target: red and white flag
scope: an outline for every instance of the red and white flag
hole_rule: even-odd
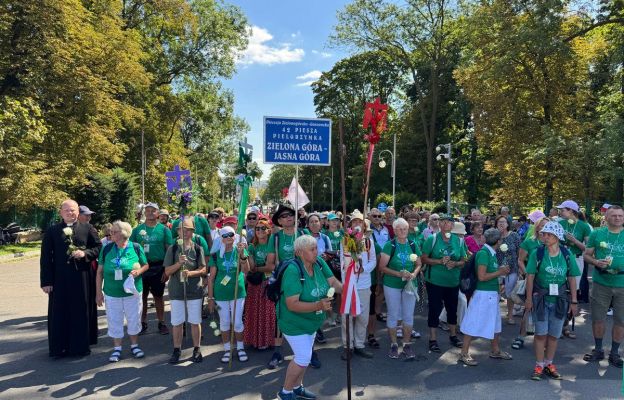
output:
[[[342,301],[341,299],[340,313],[354,316],[359,315],[362,311],[358,292],[356,286],[356,277],[355,270],[356,262],[352,258],[350,263],[346,269],[345,276],[343,282]]]

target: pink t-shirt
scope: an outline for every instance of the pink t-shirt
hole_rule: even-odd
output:
[[[482,247],[482,245],[478,244],[474,237],[471,235],[467,236],[466,235],[465,242],[468,249],[472,254],[476,254]]]

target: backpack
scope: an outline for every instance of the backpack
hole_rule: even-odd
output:
[[[196,254],[200,254],[201,249],[202,249],[201,245],[196,242],[198,241],[194,241],[194,249],[196,253]],[[176,241],[172,246],[172,256],[175,257],[175,255],[178,249],[178,245]],[[213,254],[213,259],[215,263],[215,267],[217,265],[216,262],[216,253]],[[195,265],[198,266],[199,264],[198,257],[195,261]]]
[[[390,256],[388,261],[388,265],[389,265],[395,253],[396,247],[396,239],[392,239],[390,242],[392,247],[391,250]],[[408,240],[408,243],[412,251],[412,253],[416,254],[416,246],[415,242],[411,241]]]
[[[106,245],[103,249],[102,260],[106,261],[105,260],[106,256],[112,249],[115,244],[116,243],[112,242]],[[137,255],[137,257],[140,253],[141,246],[137,243],[135,242],[131,242],[133,245],[134,250]]]
[[[460,275],[460,291],[467,296],[471,296],[476,289],[478,281],[478,278],[476,268],[476,253],[474,253],[465,264],[461,270]]]
[[[273,302],[277,304],[280,300],[283,293],[281,286],[281,284],[284,272],[293,260],[298,267],[300,274],[300,281],[303,283],[305,279],[304,272],[304,267],[300,260],[296,259],[287,260],[280,262],[278,266],[274,269],[271,275],[265,288],[265,294],[268,299]]]

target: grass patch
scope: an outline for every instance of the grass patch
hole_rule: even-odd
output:
[[[41,241],[32,242],[19,244],[9,244],[0,246],[0,256],[5,255],[10,255],[18,253],[23,253],[35,250],[39,250],[41,246]]]

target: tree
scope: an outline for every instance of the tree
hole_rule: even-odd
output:
[[[283,188],[288,188],[295,174],[295,166],[283,164],[273,165],[271,169],[271,173],[268,180],[267,186],[264,192],[262,200],[265,204],[271,201],[276,202],[282,199],[282,192]]]

